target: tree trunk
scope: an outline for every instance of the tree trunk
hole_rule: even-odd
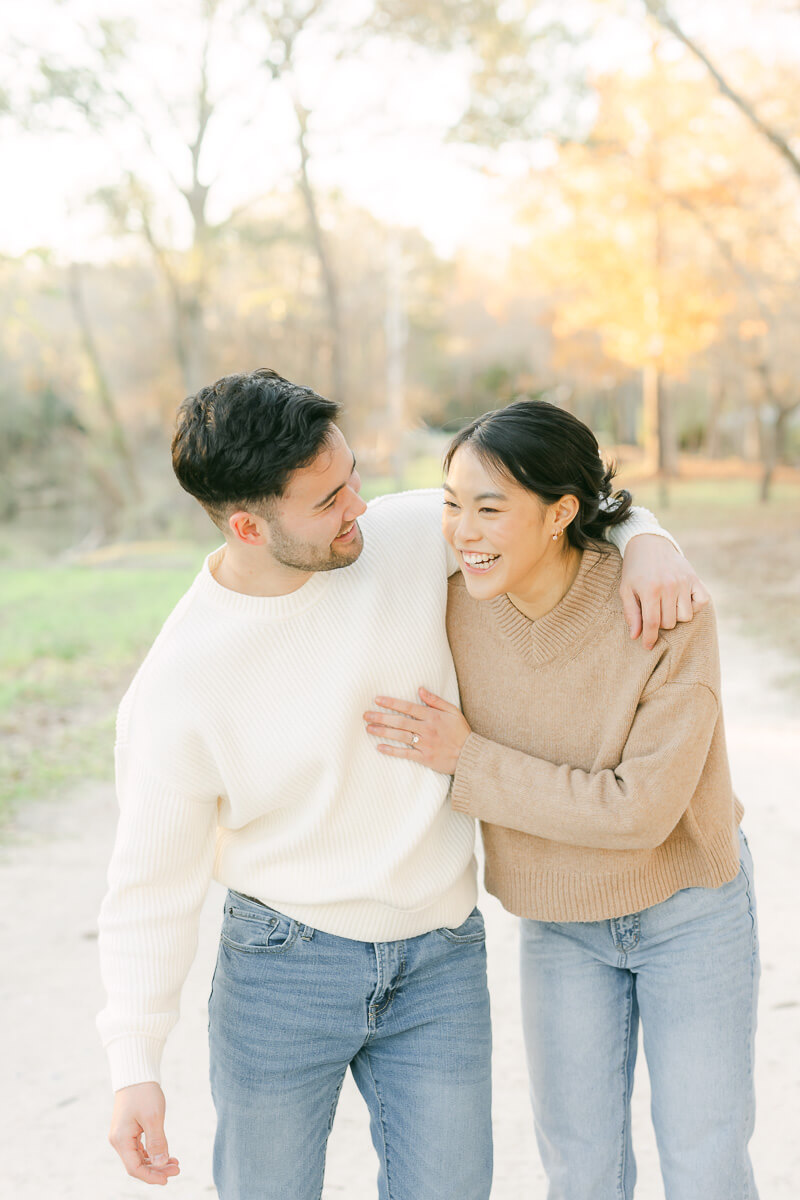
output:
[[[347,398],[347,379],[346,352],[339,286],[319,218],[316,199],[308,173],[309,155],[306,142],[308,113],[297,98],[292,97],[298,124],[298,134],[297,141],[300,154],[300,188],[306,207],[314,247],[320,267],[325,293],[331,344],[331,398],[343,404]]]
[[[780,407],[776,419],[774,429],[776,462],[785,465],[788,461],[788,440],[791,418],[800,406],[800,400],[789,405]]]
[[[406,357],[408,334],[408,323],[403,296],[405,271],[401,246],[397,237],[390,234],[387,247],[386,308],[384,325],[385,335],[386,403],[387,420],[391,443],[391,457],[396,489],[404,489],[407,464],[406,437],[407,425],[405,386]]]
[[[79,264],[71,263],[67,274],[68,292],[74,316],[80,332],[83,346],[91,367],[99,400],[109,426],[110,442],[113,450],[123,466],[133,498],[137,500],[141,498],[141,490],[132,454],[124,427],[118,414],[112,392],[96,344],[88,312],[82,293]]]
[[[719,456],[720,448],[720,421],[725,406],[726,392],[724,381],[717,375],[712,381],[709,414],[705,438],[705,453],[710,459],[715,459]]]
[[[659,369],[656,360],[650,360],[643,369],[642,384],[642,443],[644,451],[645,469],[648,474],[654,474],[658,471],[660,463],[660,440],[659,425],[661,413],[660,395],[661,391],[661,381]]]
[[[678,452],[673,408],[667,390],[662,381],[659,390],[658,400],[659,422],[658,469],[660,502],[666,507],[669,503],[668,481],[675,477],[677,472]]]

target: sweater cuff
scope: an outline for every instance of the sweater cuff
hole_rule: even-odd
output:
[[[672,543],[678,553],[682,553],[679,545],[673,536],[661,526],[654,514],[647,509],[639,506],[634,506],[630,511],[629,517],[619,525],[608,527],[606,531],[607,539],[614,544],[623,556],[630,539],[640,534],[651,534],[663,537]]]
[[[116,1038],[106,1046],[110,1068],[112,1087],[114,1091],[139,1083],[150,1082],[160,1082],[160,1067],[165,1040],[160,1038],[151,1038],[132,1035]]]
[[[473,811],[472,802],[472,789],[471,782],[474,771],[479,764],[485,739],[471,732],[461,750],[456,767],[451,794],[451,805],[454,810],[473,816],[478,815]]]

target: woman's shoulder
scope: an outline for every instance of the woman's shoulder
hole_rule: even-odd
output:
[[[643,654],[650,657],[652,687],[665,682],[686,683],[699,682],[716,689],[719,681],[719,658],[716,614],[712,600],[695,612],[690,621],[678,622],[672,629],[660,628],[654,648],[645,651],[640,635],[636,640],[631,638],[619,587],[622,570],[621,556],[615,549],[612,554],[601,556],[603,572],[613,583],[594,629],[594,638],[603,642],[605,651],[619,657],[635,671],[641,667]]]
[[[665,681],[676,683],[703,683],[717,690],[719,683],[719,653],[716,615],[713,602],[710,601],[695,613],[690,621],[679,622],[671,629],[660,629],[657,646],[661,645],[665,652]]]

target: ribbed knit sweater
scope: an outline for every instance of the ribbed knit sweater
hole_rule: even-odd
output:
[[[450,581],[447,626],[458,675],[462,708],[472,729],[459,757],[452,793],[453,809],[481,819],[486,859],[486,886],[513,914],[546,921],[594,921],[628,914],[656,904],[686,886],[716,887],[735,877],[739,867],[736,829],[742,812],[733,795],[724,739],[715,620],[711,606],[669,632],[663,630],[651,652],[630,639],[619,596],[620,556],[585,550],[576,579],[558,606],[534,622],[517,610],[506,595],[480,603],[470,598],[460,574]]]
[[[379,755],[361,720],[377,693],[415,699],[420,684],[457,703],[456,677],[444,630],[448,574],[457,568],[441,536],[442,493],[436,489],[374,500],[361,520],[365,548],[350,567],[314,575],[295,593],[266,599],[237,593],[218,585],[212,573],[223,551],[211,555],[196,580],[172,613],[121,703],[117,726],[116,763],[120,821],[100,923],[101,964],[109,1001],[97,1021],[110,1058],[114,1088],[157,1078],[163,1043],[178,1017],[180,989],[195,952],[199,912],[212,875],[223,884],[329,933],[367,941],[397,940],[463,922],[476,902],[473,820],[448,805],[449,779],[417,764]],[[636,532],[662,532],[650,514],[640,509],[618,534],[621,544]]]

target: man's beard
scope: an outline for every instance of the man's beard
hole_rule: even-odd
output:
[[[269,520],[270,536],[270,551],[274,559],[282,565],[304,572],[316,572],[333,570],[351,565],[359,556],[363,547],[363,538],[357,523],[354,539],[337,551],[333,545],[321,546],[303,541],[288,534],[276,517]]]

